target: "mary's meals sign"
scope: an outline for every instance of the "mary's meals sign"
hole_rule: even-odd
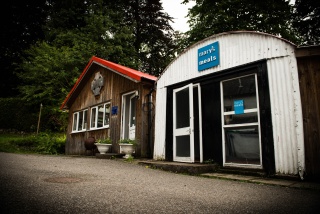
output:
[[[220,61],[219,56],[219,45],[218,41],[206,46],[199,49],[198,50],[198,71],[201,71],[215,66],[219,65]]]

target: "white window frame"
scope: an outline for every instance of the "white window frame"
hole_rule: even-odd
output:
[[[220,83],[221,103],[221,113],[222,129],[222,133],[223,161],[223,166],[232,166],[250,168],[255,168],[262,169],[262,153],[261,132],[260,121],[259,100],[258,85],[257,74],[253,73],[254,74],[250,74],[229,79],[221,81]],[[225,112],[224,110],[223,91],[223,82],[243,77],[247,77],[248,76],[254,76],[255,80],[256,92],[256,98],[257,106],[256,108],[248,109],[244,109],[244,113],[250,113],[257,112],[258,121],[256,122],[250,123],[236,124],[226,125],[225,122],[224,116],[229,115],[234,115],[236,111],[229,111]],[[225,151],[225,128],[234,127],[249,127],[251,126],[257,126],[259,131],[259,144],[260,160],[260,164],[254,165],[256,164],[248,164],[232,163],[228,163],[226,162]]]
[[[86,109],[81,111],[75,112],[73,114],[72,131],[72,133],[74,133],[86,131],[87,125],[87,115],[88,109]],[[79,116],[82,111],[82,128],[83,129],[79,130]],[[75,122],[75,117],[76,119],[76,125]]]
[[[90,130],[94,130],[108,128],[110,127],[110,120],[108,125],[107,123],[106,125],[105,118],[107,112],[105,111],[106,107],[106,105],[109,105],[110,111],[108,113],[110,119],[111,113],[111,102],[106,102],[108,103],[103,103],[93,107],[91,107],[90,114]],[[99,116],[98,111],[100,106],[102,106],[104,111],[103,110],[102,125],[101,127],[98,127],[98,120]],[[95,108],[95,113],[93,116],[93,111]],[[95,119],[93,125],[93,119]]]

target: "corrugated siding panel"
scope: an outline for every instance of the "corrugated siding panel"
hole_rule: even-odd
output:
[[[164,159],[165,157],[165,148],[166,128],[166,102],[167,104],[166,95],[167,91],[166,88],[160,88],[158,89],[157,90],[157,102],[156,100],[157,105],[156,109],[155,130],[155,134],[154,155],[154,159],[158,160],[160,159]],[[158,105],[160,104],[161,106]]]
[[[297,174],[299,168],[304,171],[304,154],[303,135],[301,103],[299,87],[297,67],[294,52],[294,46],[278,38],[269,35],[246,32],[240,33],[223,34],[210,37],[192,46],[183,53],[169,65],[157,82],[157,103],[161,105],[156,107],[156,123],[155,152],[155,157],[164,153],[165,139],[165,114],[166,92],[165,87],[173,84],[216,72],[264,59],[267,59],[268,72],[273,125],[276,172],[282,174]],[[219,40],[220,52],[220,65],[201,72],[197,71],[197,50],[214,42]]]
[[[304,156],[303,127],[299,86],[295,57],[291,56],[287,57],[268,60],[268,70],[269,80],[270,96],[272,111],[273,130],[274,138],[276,172],[280,174],[295,174],[299,173],[299,169],[303,171],[304,165]]]

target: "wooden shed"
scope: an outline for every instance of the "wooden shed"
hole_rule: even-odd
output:
[[[61,106],[61,109],[67,109],[69,114],[65,152],[69,155],[85,155],[87,152],[84,143],[90,136],[99,139],[111,138],[112,142],[112,153],[120,153],[118,142],[121,139],[135,139],[139,142],[135,152],[137,156],[148,157],[153,153],[153,128],[151,114],[152,116],[152,102],[154,94],[154,83],[157,78],[153,76],[121,65],[93,56],[85,68],[72,89],[67,96]]]

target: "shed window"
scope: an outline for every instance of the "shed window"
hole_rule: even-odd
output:
[[[78,132],[85,131],[87,126],[87,109],[82,111],[76,112],[73,114],[73,121],[72,132]]]
[[[110,103],[105,103],[91,108],[91,123],[90,128],[91,130],[95,129],[108,128],[110,124]]]

